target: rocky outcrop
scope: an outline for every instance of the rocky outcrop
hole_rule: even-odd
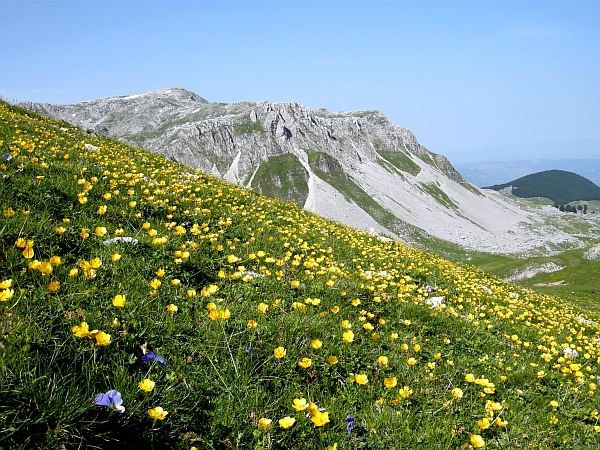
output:
[[[543,228],[540,220],[506,201],[499,194],[483,192],[466,182],[445,157],[431,152],[421,145],[411,131],[392,123],[385,115],[378,111],[330,112],[324,109],[312,109],[298,103],[244,102],[226,104],[210,102],[187,90],[173,88],[128,96],[107,98],[69,105],[23,103],[22,106],[71,123],[91,132],[108,135],[145,148],[186,165],[224,178],[228,181],[253,187],[262,193],[297,203],[321,215],[355,227],[385,233],[415,244],[420,236],[433,236],[459,244],[464,247],[493,252],[510,253],[567,245],[578,246],[577,240],[555,229]]]

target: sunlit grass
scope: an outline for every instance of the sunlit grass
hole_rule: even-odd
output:
[[[1,167],[0,200],[0,444],[6,448],[339,448],[550,448],[597,448],[600,444],[598,413],[599,316],[556,298],[502,282],[478,270],[314,216],[291,204],[279,202],[112,140],[88,137],[73,128],[1,103],[0,112]]]

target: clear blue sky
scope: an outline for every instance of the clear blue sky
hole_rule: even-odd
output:
[[[432,151],[448,156],[453,163],[486,160],[600,158],[600,1],[486,1],[385,1],[219,0],[211,1],[143,0],[0,0],[0,96],[9,100],[67,104],[109,96],[133,94],[168,87],[184,87],[211,101],[296,101],[310,107],[338,111],[380,109],[395,123],[414,131],[419,141]]]

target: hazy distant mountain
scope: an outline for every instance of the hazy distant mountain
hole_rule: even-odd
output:
[[[247,102],[227,103],[210,102],[185,89],[171,88],[146,93],[88,101],[72,105],[59,105],[24,103],[20,105],[97,133],[103,133],[158,153],[168,158],[254,189],[263,194],[294,202],[313,212],[360,229],[371,229],[398,237],[410,243],[430,242],[432,236],[470,248],[491,252],[514,253],[536,249],[545,252],[562,245],[579,245],[577,239],[552,227],[545,227],[544,221],[493,191],[483,192],[462,178],[445,157],[431,152],[421,145],[412,132],[393,123],[380,111],[330,112],[324,109],[314,110],[298,103]]]
[[[507,188],[511,189],[513,195],[523,198],[541,197],[549,199],[560,205],[563,205],[575,201],[600,200],[600,188],[589,180],[572,172],[557,170],[550,170],[524,176],[507,183],[491,186],[487,188],[498,191]]]
[[[454,164],[457,169],[465,179],[479,187],[501,184],[529,174],[550,170],[561,170],[573,172],[586,178],[600,186],[600,159],[569,159],[553,160],[539,159],[541,160],[500,161],[480,162],[476,162],[461,164]]]

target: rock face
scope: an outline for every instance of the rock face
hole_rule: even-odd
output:
[[[432,236],[473,249],[504,253],[524,252],[544,247],[544,252],[558,245],[578,245],[577,240],[555,229],[544,228],[543,221],[508,202],[500,194],[480,190],[464,180],[445,157],[430,152],[420,144],[412,132],[390,122],[387,117],[378,111],[332,112],[322,109],[314,110],[297,103],[245,102],[227,104],[210,102],[184,89],[172,88],[122,97],[112,97],[69,105],[21,103],[25,107],[57,119],[140,146],[191,167],[211,173],[228,181],[253,187],[264,194],[295,202],[316,213],[355,227],[384,233],[413,243],[421,236]]]

